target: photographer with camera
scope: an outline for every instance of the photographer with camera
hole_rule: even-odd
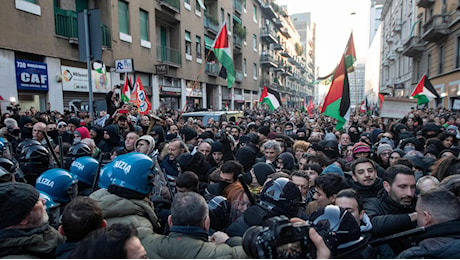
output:
[[[334,205],[329,205],[314,212],[306,222],[297,218],[289,219],[284,216],[271,218],[266,221],[263,226],[255,226],[248,229],[243,236],[243,248],[248,255],[253,258],[343,258],[350,259],[375,258],[376,254],[372,247],[361,236],[358,224],[350,212],[344,209]]]
[[[297,216],[302,199],[300,191],[296,185],[292,181],[287,178],[283,177],[268,181],[265,185],[260,196],[260,200],[257,204],[250,207],[234,222],[225,231],[231,236],[242,236],[247,229],[252,226],[262,225],[262,224],[266,219],[277,216],[285,215],[290,218]]]

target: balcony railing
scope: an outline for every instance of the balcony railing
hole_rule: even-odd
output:
[[[66,10],[58,8],[55,8],[54,12],[55,14],[55,31],[56,35],[58,35],[71,38],[78,38],[78,22],[77,13],[74,11],[70,10]]]
[[[219,30],[219,24],[211,20],[209,17],[206,16],[205,15],[203,20],[204,22],[204,28],[211,32],[214,32],[212,33],[217,34]]]
[[[157,46],[157,59],[163,62],[170,63],[174,65],[181,65],[181,54],[179,50],[171,48],[161,46]]]
[[[205,65],[205,72],[212,76],[217,76],[219,73],[219,64],[212,62],[207,62]]]
[[[427,21],[423,27],[424,29],[424,33],[422,37],[425,40],[431,42],[435,42],[448,35],[449,33],[449,15],[445,14],[436,14],[438,15],[433,15],[431,19]]]
[[[262,66],[264,66],[277,67],[277,63],[273,57],[269,54],[262,54],[261,57],[260,62]]]
[[[55,31],[56,35],[72,38],[78,38],[78,16],[76,11],[60,9],[61,8],[54,8],[55,18]],[[111,31],[107,25],[101,24],[102,41],[102,45],[111,48]]]
[[[268,18],[272,19],[277,17],[277,15],[270,2],[271,1],[265,0],[261,3],[261,8],[262,10]]]
[[[242,82],[243,78],[243,74],[242,71],[236,70],[235,71],[235,81],[238,82]]]
[[[243,5],[241,0],[233,0],[233,7],[236,13],[237,12],[239,14],[241,14],[243,11]]]
[[[241,49],[242,47],[243,40],[238,36],[237,35],[233,35],[233,41],[234,47]]]
[[[180,11],[180,7],[181,1],[179,0],[158,0],[160,1],[160,5],[164,6],[173,11],[179,13]]]
[[[263,27],[261,30],[261,36],[262,40],[264,40],[269,43],[276,43],[278,42],[278,38],[275,31],[270,28],[266,27]]]

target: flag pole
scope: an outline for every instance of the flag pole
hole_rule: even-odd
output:
[[[192,87],[192,89],[189,95],[187,96],[186,101],[182,110],[181,111],[180,115],[179,116],[179,120],[182,116],[182,115],[184,112],[187,105],[187,98],[190,98],[191,94],[192,94],[194,89],[201,74],[205,65],[207,62],[209,56],[212,50],[212,48],[211,48],[206,56],[204,61],[201,66],[200,71],[196,78]]]

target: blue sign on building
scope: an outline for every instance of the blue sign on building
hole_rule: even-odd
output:
[[[15,62],[16,73],[17,89],[20,90],[31,90],[48,91],[48,83],[47,64],[45,63],[24,60],[16,59]]]

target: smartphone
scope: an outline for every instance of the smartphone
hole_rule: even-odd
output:
[[[123,109],[118,111],[120,112],[118,113],[123,114],[127,114],[129,111],[125,109]]]

